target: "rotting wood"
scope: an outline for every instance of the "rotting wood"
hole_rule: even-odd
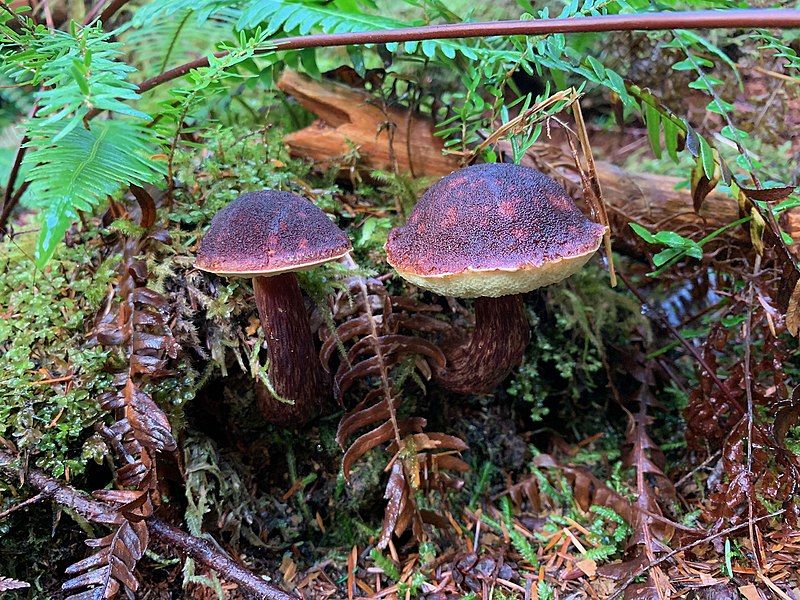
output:
[[[313,159],[322,168],[341,163],[356,149],[359,155],[358,168],[393,170],[395,160],[398,169],[416,176],[440,176],[458,168],[458,161],[452,156],[443,154],[444,145],[441,139],[434,136],[433,125],[429,119],[396,106],[383,109],[375,96],[333,81],[319,82],[299,73],[286,70],[277,85],[283,91],[292,96],[305,108],[320,118],[304,129],[288,134],[284,139],[293,154]]]
[[[399,170],[417,176],[443,176],[460,166],[454,155],[443,155],[443,141],[434,135],[433,125],[429,118],[398,107],[382,110],[369,92],[329,80],[319,81],[287,69],[278,83],[278,87],[319,118],[309,126],[284,136],[284,140],[293,155],[311,160],[322,169],[340,166],[344,176],[354,167],[364,172],[374,169],[392,170],[393,156]],[[636,241],[627,224],[634,221],[649,229],[668,229],[695,238],[704,236],[740,218],[738,205],[732,198],[714,191],[706,198],[699,213],[694,212],[690,190],[678,188],[682,180],[676,177],[628,171],[605,161],[596,161],[596,168],[614,235],[617,240]],[[556,143],[537,144],[521,163],[536,167],[559,179],[575,196],[580,194],[580,178],[568,153]],[[784,214],[781,219],[782,226],[796,241],[800,240],[800,211],[795,209]],[[726,239],[736,236],[748,241],[745,229],[730,231]],[[392,123],[395,131],[391,150],[386,123]],[[357,165],[351,158],[355,149],[358,155]]]

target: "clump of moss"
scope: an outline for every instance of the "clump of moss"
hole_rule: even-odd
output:
[[[96,399],[101,393],[110,389],[111,375],[104,370],[108,355],[107,350],[87,344],[87,333],[94,317],[108,293],[118,258],[98,259],[84,243],[62,247],[43,273],[37,269],[24,246],[27,240],[23,237],[0,244],[0,377],[0,436],[14,441],[19,451],[31,458],[33,464],[58,477],[81,474],[89,458],[100,459],[104,452],[104,444],[89,432],[101,413]]]
[[[647,324],[640,312],[640,307],[631,297],[609,286],[607,273],[591,265],[563,283],[549,287],[544,291],[545,309],[529,309],[532,332],[532,340],[523,363],[517,370],[507,389],[509,394],[531,404],[531,417],[536,422],[541,421],[549,412],[548,404],[556,397],[573,403],[597,388],[605,380],[603,362],[611,347],[632,338],[635,329],[647,331]]]

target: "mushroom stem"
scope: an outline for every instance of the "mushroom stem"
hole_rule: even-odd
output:
[[[290,272],[268,277],[254,277],[253,282],[255,298],[262,326],[268,346],[268,377],[273,388],[280,398],[295,402],[291,405],[275,397],[264,384],[257,386],[257,396],[259,409],[268,421],[279,425],[294,426],[303,424],[319,414],[324,400],[325,378],[319,362],[302,294],[295,274]]]
[[[435,373],[436,380],[449,391],[464,394],[488,393],[506,378],[514,366],[521,364],[530,336],[528,322],[522,295],[518,294],[495,298],[481,297],[475,299],[475,328],[468,338],[455,345],[445,348],[446,368]]]

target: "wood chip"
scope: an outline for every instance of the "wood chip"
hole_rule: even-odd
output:
[[[588,576],[591,577],[595,577],[597,570],[597,565],[595,561],[591,559],[587,558],[577,562],[575,566]]]
[[[740,593],[748,600],[764,600],[755,585],[749,584],[738,588]]]

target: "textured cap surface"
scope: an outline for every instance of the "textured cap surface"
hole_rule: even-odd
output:
[[[404,226],[391,231],[386,246],[388,261],[405,279],[440,294],[460,297],[499,296],[520,293],[557,282],[578,271],[599,247],[605,228],[585,217],[560,185],[537,170],[512,164],[497,163],[471,166],[451,173],[432,186],[421,198]]]
[[[288,192],[269,190],[243,194],[217,213],[212,220],[209,230],[202,239],[195,264],[199,269],[223,275],[254,276],[267,276],[290,271],[303,270],[339,258],[352,249],[349,239],[323,212],[308,200]]]

